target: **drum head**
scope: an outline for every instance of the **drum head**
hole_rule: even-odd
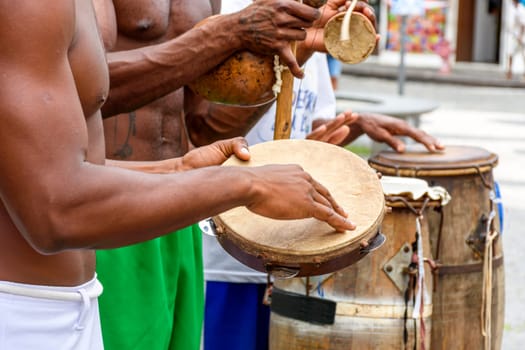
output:
[[[372,24],[368,18],[359,12],[352,12],[349,30],[350,39],[341,41],[341,29],[345,13],[340,13],[332,17],[327,23],[324,28],[324,40],[327,51],[335,58],[347,64],[356,64],[362,62],[372,53],[375,48],[377,39],[375,30]]]
[[[489,171],[497,165],[498,156],[482,148],[471,146],[446,146],[446,150],[433,153],[428,151],[424,146],[418,144],[409,146],[404,153],[398,153],[394,151],[383,151],[374,156],[369,159],[369,164],[375,169],[386,175],[407,176],[445,176],[474,174]]]
[[[337,232],[327,224],[313,218],[297,220],[276,220],[257,215],[242,207],[234,208],[214,218],[217,228],[219,241],[228,252],[242,262],[255,269],[265,272],[268,264],[297,267],[304,263],[318,264],[319,270],[307,274],[317,274],[326,273],[322,267],[323,263],[340,257],[351,251],[358,250],[361,242],[375,236],[383,217],[385,209],[384,195],[377,174],[363,159],[340,147],[321,142],[308,140],[277,140],[250,146],[251,160],[245,163],[234,157],[225,162],[223,166],[257,166],[269,164],[298,164],[328,189],[336,200],[349,214],[349,218],[358,227],[353,231]],[[243,255],[247,254],[261,261],[251,263],[234,248],[239,247]]]

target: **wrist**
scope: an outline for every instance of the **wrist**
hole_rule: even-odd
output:
[[[216,16],[214,20],[218,21],[218,25],[213,27],[213,33],[210,35],[216,35],[218,27],[224,34],[226,39],[224,43],[228,45],[226,46],[234,51],[241,49],[245,46],[244,43],[244,38],[247,32],[244,25],[242,25],[241,15],[240,11],[235,13]]]

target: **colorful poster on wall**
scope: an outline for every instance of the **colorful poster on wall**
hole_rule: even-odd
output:
[[[425,6],[423,15],[407,17],[406,40],[406,52],[415,53],[420,53],[435,52],[439,50],[442,45],[447,45],[444,33],[445,33],[447,14],[447,8],[443,6]],[[400,51],[401,36],[400,31],[401,17],[394,12],[392,6],[388,7],[388,25],[386,49],[393,51]]]

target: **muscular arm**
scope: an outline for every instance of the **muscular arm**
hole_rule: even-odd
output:
[[[302,40],[306,36],[302,27],[310,27],[318,15],[318,11],[309,7],[290,0],[276,2],[272,0],[261,0],[241,12],[210,19],[205,23],[175,38],[163,43],[126,51],[110,52],[108,56],[111,80],[111,91],[109,97],[102,110],[104,118],[110,116],[134,110],[178,89],[223,61],[236,51],[242,48],[271,54],[278,53],[297,75],[301,74],[300,68],[291,53],[288,42],[292,40]],[[112,42],[106,37],[114,35],[107,24],[101,23],[105,43]],[[107,11],[108,7],[104,2],[110,0],[94,0],[98,12],[101,8]],[[112,19],[110,15],[100,16],[98,21]]]
[[[75,69],[70,63],[71,51],[86,43],[82,36],[88,28],[78,31],[73,20],[75,12],[72,1],[56,0],[50,3],[21,0],[15,3],[0,2],[0,43],[9,49],[0,56],[0,84],[4,87],[0,92],[0,114],[3,123],[0,129],[0,189],[1,201],[18,231],[36,251],[48,254],[70,249],[89,248],[110,248],[147,240],[239,205],[245,205],[250,209],[266,215],[276,215],[274,208],[287,208],[287,204],[272,200],[266,204],[263,192],[274,191],[278,193],[287,187],[275,188],[267,180],[269,175],[299,180],[300,176],[290,176],[291,167],[266,167],[254,169],[239,169],[211,167],[169,175],[151,175],[103,165],[103,154],[94,143],[102,141],[100,133],[102,129],[100,115],[95,106],[90,106],[89,83],[100,79],[102,62],[94,62],[88,74],[74,73]],[[289,218],[322,214],[312,207],[286,214]],[[297,193],[297,184],[304,186],[304,181],[292,181],[287,186],[295,187],[291,194]],[[257,181],[256,173],[268,169],[267,173]],[[339,226],[348,227],[339,216]],[[331,210],[322,210],[327,219]]]
[[[202,146],[218,140],[240,136],[244,136],[257,122],[271,106],[273,102],[257,107],[233,107],[212,103],[194,94],[190,89],[185,89],[185,112],[186,124],[189,138],[194,146]]]
[[[316,119],[312,124],[313,131],[306,138],[327,142],[344,146],[352,142],[362,135],[365,134],[375,141],[386,143],[398,152],[404,152],[405,148],[403,141],[395,136],[406,136],[422,144],[431,152],[444,149],[444,147],[437,139],[420,129],[413,127],[405,121],[401,119],[384,115],[372,113],[354,113],[347,111],[338,115],[335,119],[331,120]]]
[[[234,139],[224,140],[219,141],[207,146],[194,149],[190,151],[181,157],[157,161],[122,161],[106,159],[106,166],[114,166],[148,173],[161,174],[165,174],[184,171],[222,164],[231,156],[234,155],[239,159],[244,160],[249,160],[250,156],[246,142],[243,138],[239,137]]]

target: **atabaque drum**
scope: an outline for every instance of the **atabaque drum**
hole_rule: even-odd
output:
[[[411,146],[403,154],[387,151],[381,152],[369,159],[369,164],[383,174],[397,176],[423,178],[431,184],[444,187],[451,196],[451,201],[445,208],[428,213],[430,238],[434,260],[436,264],[433,300],[432,331],[431,349],[500,349],[502,339],[504,320],[504,276],[503,255],[497,199],[495,193],[495,184],[492,171],[498,161],[497,155],[479,147],[465,146],[447,146],[445,151],[430,153],[420,146]]]
[[[446,204],[449,196],[443,188],[430,188],[424,180],[382,177],[382,181],[387,205],[391,210],[382,221],[381,232],[388,238],[383,246],[357,263],[334,273],[316,277],[275,280],[272,294],[270,325],[270,350],[325,349],[329,350],[346,349],[429,349],[430,340],[432,305],[432,281],[430,268],[424,265],[424,261],[431,256],[426,215],[429,209]]]
[[[358,226],[354,231],[337,232],[329,225],[314,218],[295,220],[275,220],[255,214],[244,207],[235,208],[214,217],[211,222],[215,229],[218,241],[227,252],[242,263],[256,270],[281,277],[318,275],[337,270],[356,262],[381,243],[384,238],[378,231],[386,209],[380,182],[375,171],[369,167],[365,160],[343,148],[318,141],[306,140],[288,140],[284,139],[261,143],[250,147],[251,161],[243,162],[232,156],[222,166],[257,166],[269,164],[298,164],[314,178],[328,189],[334,198],[350,215],[349,219]]]

